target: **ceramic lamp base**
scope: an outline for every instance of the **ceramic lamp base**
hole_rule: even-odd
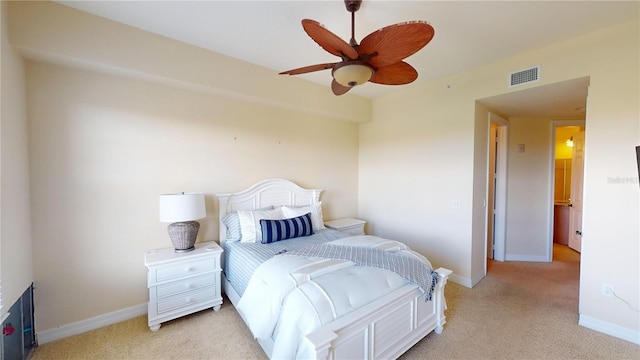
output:
[[[176,252],[186,252],[194,250],[194,247],[199,229],[200,225],[197,221],[189,221],[187,222],[178,222],[170,224],[167,229],[171,240],[174,246]]]

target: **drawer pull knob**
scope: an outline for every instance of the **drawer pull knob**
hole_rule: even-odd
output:
[[[190,283],[186,283],[185,285],[185,289],[190,289],[195,287],[194,284]]]
[[[191,297],[187,297],[185,300],[186,303],[191,303],[192,301]]]
[[[186,267],[185,270],[186,272],[190,272],[194,270],[193,269],[192,267]]]

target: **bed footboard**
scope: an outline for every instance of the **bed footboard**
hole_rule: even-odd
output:
[[[440,276],[431,301],[425,302],[424,296],[417,287],[405,286],[343,317],[332,322],[306,336],[303,346],[309,346],[308,352],[315,354],[315,359],[390,359],[398,357],[409,349],[432,331],[440,334],[446,321],[444,313],[446,306],[444,291],[447,280],[452,271],[444,268],[440,268],[436,270]]]

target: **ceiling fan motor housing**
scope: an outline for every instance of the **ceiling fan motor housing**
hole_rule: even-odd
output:
[[[352,13],[358,11],[362,2],[362,0],[344,0],[347,11],[352,12]]]

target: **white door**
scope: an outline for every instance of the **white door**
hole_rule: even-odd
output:
[[[583,188],[584,166],[584,154],[585,132],[581,131],[573,136],[572,165],[571,190],[570,200],[569,236],[568,245],[575,250],[581,252],[582,226]]]
[[[493,212],[487,211],[487,216],[488,227],[492,227],[491,231],[487,228],[487,236],[492,235],[487,240],[487,250],[492,249],[492,255],[487,257],[499,261],[505,261],[506,253],[506,216],[507,182],[508,127],[509,121],[495,114],[489,112],[489,123],[495,125],[495,139],[489,140],[495,142],[495,150],[494,163],[489,170],[488,174],[495,174],[489,177],[488,181],[493,185],[493,193],[489,195],[489,191],[487,188],[487,199],[491,196],[493,203],[490,208]],[[489,241],[492,241],[492,246],[489,246]]]
[[[497,136],[497,126],[491,122],[490,126],[489,147],[488,191],[487,202],[487,215],[488,220],[487,229],[487,259],[494,259],[494,250],[495,238],[494,234],[495,222],[495,191],[497,178],[496,173],[496,152],[498,139]]]

